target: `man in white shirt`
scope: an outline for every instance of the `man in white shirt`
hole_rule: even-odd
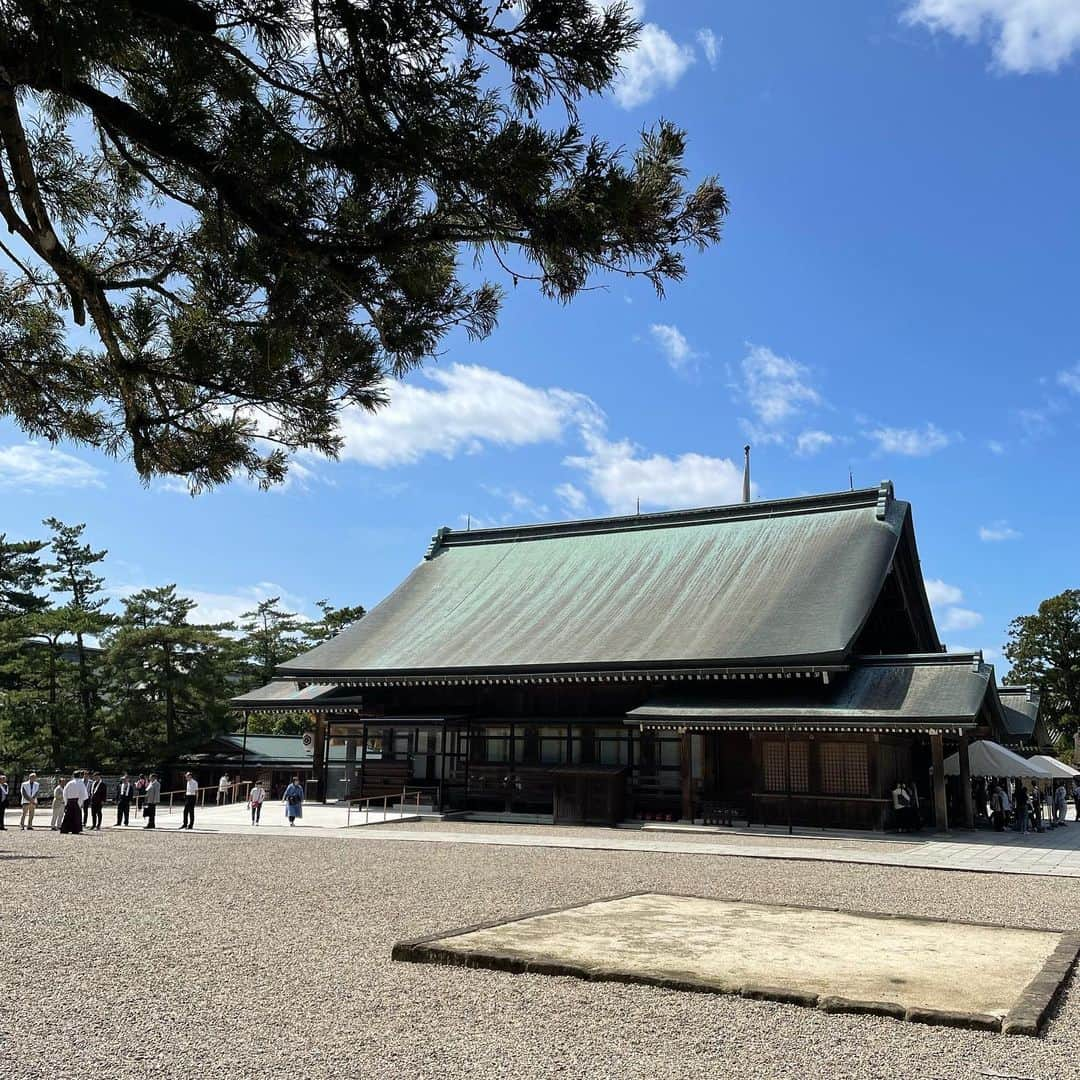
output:
[[[198,783],[189,771],[185,776],[185,796],[183,814],[183,822],[180,828],[189,830],[193,829],[195,816],[195,806],[198,793]]]
[[[37,804],[37,799],[40,792],[40,785],[37,780],[36,773],[31,772],[28,778],[21,784],[21,808],[20,829],[33,829],[33,819]]]
[[[219,780],[217,796],[217,805],[220,806],[228,803],[231,784],[230,779],[228,774],[223,774]]]
[[[156,774],[151,773],[144,794],[145,802],[143,812],[148,823],[143,828],[150,829],[155,829],[156,808],[160,800],[161,784]]]
[[[65,785],[63,793],[65,804],[64,815],[59,832],[78,834],[83,830],[82,807],[89,799],[89,793],[82,778],[83,774],[81,770],[77,770],[70,781]]]
[[[129,825],[130,804],[134,793],[134,786],[126,772],[117,785],[116,801],[117,813],[116,827]]]

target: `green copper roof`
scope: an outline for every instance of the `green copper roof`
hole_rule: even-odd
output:
[[[712,720],[736,723],[748,721],[810,721],[826,725],[869,722],[890,725],[975,724],[994,679],[993,667],[982,662],[980,654],[966,653],[857,658],[849,672],[833,677],[824,693],[815,693],[817,688],[798,681],[784,684],[791,689],[788,695],[749,701],[732,699],[715,693],[690,697],[661,696],[628,713],[628,723],[664,720],[673,724]]]
[[[1028,737],[1034,734],[1039,714],[1040,698],[1038,691],[1026,686],[1003,686],[998,689],[1004,716],[1004,729],[1010,736]]]
[[[616,666],[838,663],[847,656],[881,589],[903,530],[910,527],[910,507],[893,498],[891,483],[880,488],[788,500],[682,512],[470,532],[440,530],[427,557],[394,592],[348,632],[281,666],[278,674],[320,676],[586,670]]]

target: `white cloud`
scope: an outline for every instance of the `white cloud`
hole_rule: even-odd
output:
[[[389,407],[374,414],[353,407],[342,412],[341,428],[345,441],[340,458],[380,468],[412,464],[431,454],[451,458],[461,453],[477,453],[487,444],[509,447],[559,441],[568,427],[597,417],[600,411],[586,396],[556,388],[546,389],[534,387],[491,369],[472,365],[454,364],[444,369],[431,369],[422,375],[432,386],[410,383],[386,384],[391,400]]]
[[[1022,534],[1003,520],[998,520],[987,526],[981,526],[978,531],[979,539],[985,542],[998,542],[1012,540],[1021,538]]]
[[[585,511],[587,506],[587,496],[583,491],[570,482],[565,482],[555,487],[554,492],[561,501],[565,509],[572,514],[579,515]]]
[[[695,57],[692,47],[677,44],[667,32],[653,23],[645,23],[642,27],[637,46],[623,58],[620,73],[613,84],[612,92],[617,104],[628,110],[649,102],[660,90],[673,88],[694,61]],[[636,7],[635,16],[640,17],[645,9],[643,4]]]
[[[1006,450],[1005,445],[999,441],[995,440],[989,440],[986,445],[988,450],[995,455],[1000,456],[1004,454]]]
[[[664,355],[670,367],[678,373],[686,373],[698,355],[692,348],[684,334],[674,324],[661,324],[657,323],[650,326],[650,333],[654,342]]]
[[[642,449],[628,440],[613,442],[606,439],[600,430],[585,428],[582,433],[587,454],[567,458],[565,463],[583,473],[588,487],[615,513],[633,513],[639,499],[642,508],[686,507],[734,503],[741,499],[742,469],[729,459],[711,457],[689,452],[673,458],[659,453],[645,456]]]
[[[717,35],[709,28],[700,28],[696,36],[698,42],[710,67],[715,68],[718,62],[723,38]]]
[[[983,619],[982,615],[972,610],[959,607],[950,607],[945,610],[941,625],[941,629],[945,631],[956,631],[973,629],[982,623]]]
[[[923,25],[933,31],[943,31],[971,43],[987,40],[991,42],[995,66],[1001,71],[1025,74],[1038,71],[1055,72],[1080,48],[1080,5],[1074,0],[916,0],[904,11],[903,18],[908,24]]]
[[[924,579],[924,585],[928,599],[932,606],[937,607],[943,605],[959,604],[963,599],[963,594],[961,589],[940,579]]]
[[[801,433],[796,440],[796,452],[803,456],[811,456],[819,452],[826,447],[832,445],[837,441],[835,436],[827,432],[818,430],[808,430]]]
[[[927,423],[922,429],[885,427],[876,429],[868,433],[868,437],[876,441],[881,451],[912,456],[927,456],[948,446],[954,439],[931,423]]]
[[[0,447],[0,488],[40,489],[103,487],[104,472],[91,464],[65,452],[36,443],[27,443]]]
[[[1080,395],[1080,363],[1078,363],[1072,368],[1058,372],[1057,377],[1057,383],[1069,392]]]
[[[761,423],[768,425],[780,423],[801,412],[805,406],[819,405],[822,397],[806,380],[809,373],[806,367],[788,358],[780,356],[767,347],[748,344],[748,352],[741,363],[746,397]]]
[[[513,513],[506,516],[507,520],[514,519],[520,520],[523,515],[537,519],[542,519],[550,515],[549,507],[516,489],[482,485],[484,491],[490,495],[503,500],[508,503]]]

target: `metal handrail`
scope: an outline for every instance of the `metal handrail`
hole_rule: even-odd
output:
[[[362,804],[365,817],[364,824],[368,825],[372,802],[378,802],[381,798],[383,821],[388,818],[388,800],[400,800],[401,813],[403,817],[406,799],[411,797],[414,801],[415,812],[419,814],[420,799],[424,792],[421,788],[410,790],[404,787],[401,792],[388,793],[382,796],[371,796],[347,801],[347,828],[351,823],[351,816],[354,804],[360,814]]]
[[[237,796],[235,803],[246,802],[249,792],[255,781],[241,781],[227,789],[230,794],[235,791]],[[186,789],[179,789],[160,793],[159,806],[164,804],[165,796],[169,796],[168,807],[168,813],[172,812],[174,808],[174,796],[180,796],[182,800],[186,795]],[[220,790],[217,784],[213,784],[198,788],[196,806],[205,807],[206,803],[206,792],[212,792],[216,794]],[[145,793],[141,797],[145,802]]]

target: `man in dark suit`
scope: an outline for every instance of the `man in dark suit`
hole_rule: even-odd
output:
[[[116,798],[117,816],[116,825],[129,826],[129,819],[130,806],[134,793],[134,786],[126,772],[119,782],[117,788]]]
[[[101,830],[103,807],[107,794],[106,786],[99,773],[95,772],[90,785],[90,797],[89,801],[91,813],[91,829]]]

